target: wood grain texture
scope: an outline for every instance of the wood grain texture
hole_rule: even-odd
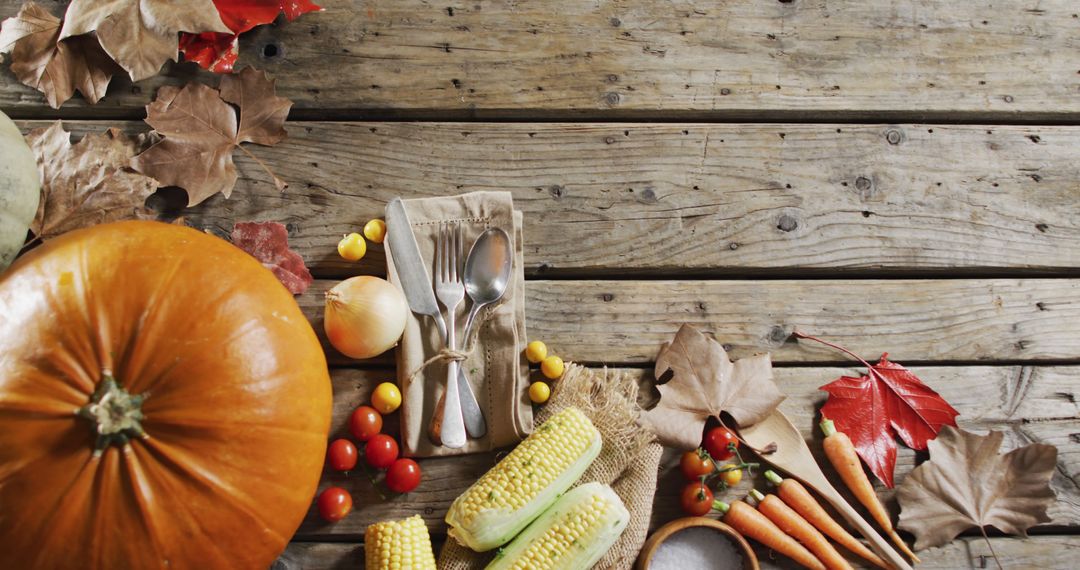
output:
[[[922,125],[752,125],[304,123],[289,123],[289,139],[274,148],[245,146],[291,185],[279,194],[263,168],[242,152],[235,152],[241,179],[231,199],[219,196],[183,213],[190,223],[227,237],[236,221],[273,220],[288,224],[291,243],[318,276],[385,273],[382,247],[372,247],[361,264],[344,262],[335,254],[337,240],[381,214],[390,198],[435,196],[479,190],[509,190],[525,216],[525,258],[530,276],[677,275],[868,275],[903,272],[940,274],[1073,271],[1080,269],[1080,219],[1075,185],[1080,176],[1080,127],[993,127]],[[76,133],[106,129],[107,123],[68,123]],[[129,131],[149,130],[140,123],[124,123]],[[157,196],[150,201],[161,208],[166,201]]]
[[[1025,539],[998,537],[990,539],[1005,568],[1057,570],[1074,570],[1076,557],[1080,552],[1080,536],[1036,536]],[[363,545],[356,543],[315,543],[293,542],[271,570],[352,570],[363,562]],[[996,567],[982,538],[963,538],[942,547],[929,549],[919,553],[921,560],[920,569],[960,570],[982,570]],[[764,548],[756,546],[761,567],[767,570],[794,570],[800,567],[785,558],[780,557],[772,558]],[[856,568],[863,568],[858,559],[848,558]]]
[[[1051,482],[1059,498],[1050,511],[1052,521],[1046,528],[1080,530],[1080,408],[1075,401],[1080,389],[1075,380],[1080,373],[1080,367],[973,366],[969,367],[916,367],[913,371],[961,412],[960,426],[975,431],[1004,430],[1006,449],[1037,441],[1059,446],[1058,470]],[[349,476],[326,472],[320,487],[339,485],[351,491],[357,509],[344,520],[335,524],[323,523],[312,510],[297,534],[297,540],[359,540],[366,526],[374,522],[420,514],[435,535],[446,534],[442,518],[453,500],[498,460],[499,454],[492,453],[420,460],[425,479],[419,488],[407,496],[381,500],[368,480],[360,472]],[[805,435],[830,479],[837,480],[820,451],[820,433],[815,429],[817,409],[827,396],[816,388],[844,374],[853,374],[853,368],[779,368],[774,371],[778,385],[790,396],[781,406]],[[388,370],[365,370],[340,369],[333,371],[335,404],[330,438],[347,436],[347,417],[356,406],[368,401],[373,387],[393,374]],[[672,452],[664,460],[652,522],[653,528],[680,516],[677,495],[684,482],[677,468],[677,454]],[[897,481],[915,466],[915,452],[900,445],[897,462]],[[729,494],[735,498],[746,494],[753,484],[766,489],[765,480],[746,480]],[[639,370],[626,370],[649,384],[651,377]],[[890,492],[880,488],[881,495],[896,513]],[[641,399],[647,404],[650,397],[646,391]]]
[[[797,341],[789,336],[794,329],[826,338],[871,359],[886,351],[898,362],[987,361],[1080,361],[1080,279],[953,279],[945,280],[883,280],[563,281],[526,281],[526,327],[529,338],[542,340],[566,360],[589,363],[650,365],[663,342],[669,342],[682,323],[690,323],[717,336],[735,358],[767,350],[777,363],[845,362],[846,358],[836,351],[808,341]],[[330,362],[339,365],[365,364],[339,355],[324,340],[322,318],[325,292],[337,282],[319,279],[297,301],[326,346]],[[390,364],[388,354],[373,363]]]
[[[1045,0],[1034,5],[1014,2],[929,0],[892,3],[833,0],[699,2],[687,0],[659,3],[643,0],[587,2],[571,0],[525,3],[510,0],[434,3],[426,1],[323,0],[326,12],[307,15],[286,25],[264,27],[244,37],[240,64],[251,64],[277,74],[281,93],[297,102],[297,114],[328,118],[375,112],[447,117],[644,116],[735,118],[829,116],[846,119],[902,113],[909,116],[1027,120],[1075,119],[1080,111],[1077,32],[1079,8],[1070,0]],[[167,75],[133,85],[119,80],[102,103],[89,109],[80,99],[64,107],[63,113],[86,117],[106,113],[136,116],[158,86],[209,76],[188,64],[168,66]],[[39,94],[19,84],[7,70],[0,91],[0,107],[23,116],[52,116]],[[13,16],[22,0],[1,0],[0,15]]]

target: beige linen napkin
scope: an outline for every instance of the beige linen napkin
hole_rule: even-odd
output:
[[[467,250],[484,229],[496,227],[504,229],[512,238],[514,255],[512,281],[501,302],[483,309],[475,319],[473,352],[461,365],[469,379],[487,423],[487,434],[479,439],[468,439],[464,448],[452,449],[433,444],[428,435],[432,417],[445,389],[446,363],[436,362],[422,369],[422,365],[443,347],[432,318],[410,312],[402,340],[397,351],[397,376],[403,395],[401,414],[401,441],[404,455],[418,457],[453,455],[486,451],[516,443],[533,430],[532,405],[528,398],[528,367],[523,355],[525,335],[522,223],[521,213],[514,210],[511,194],[507,192],[475,192],[457,196],[408,200],[403,201],[428,274],[432,276],[436,238],[440,222],[456,222],[462,225]],[[465,342],[463,327],[471,302],[459,306],[457,324],[459,347]],[[401,287],[392,255],[387,247],[389,281]]]

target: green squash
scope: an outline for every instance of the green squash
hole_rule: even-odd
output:
[[[24,245],[28,229],[36,213],[40,198],[40,178],[35,158],[18,128],[4,113],[0,112],[0,271],[6,269]]]

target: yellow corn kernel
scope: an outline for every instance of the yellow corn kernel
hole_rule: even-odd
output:
[[[365,570],[436,570],[436,565],[429,533],[423,520],[418,514],[403,520],[382,522],[368,526],[365,532]]]

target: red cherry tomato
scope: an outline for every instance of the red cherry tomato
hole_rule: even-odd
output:
[[[700,448],[699,449],[688,451],[683,454],[680,461],[680,468],[685,478],[689,481],[696,481],[701,477],[711,474],[714,470],[714,464],[708,455],[705,455]]]
[[[364,450],[365,461],[371,466],[380,469],[384,469],[388,467],[397,459],[399,451],[397,442],[390,436],[383,434],[378,434],[371,438],[366,444]]]
[[[738,440],[734,433],[728,428],[720,426],[713,428],[707,432],[703,440],[703,446],[709,454],[713,460],[718,461],[726,460],[734,456],[734,449],[738,447]]]
[[[356,466],[358,458],[358,452],[356,447],[351,441],[344,439],[338,439],[330,443],[327,454],[327,462],[331,469],[346,472],[351,470]]]
[[[320,494],[317,500],[317,506],[321,517],[328,522],[336,522],[342,520],[352,510],[353,502],[350,494],[345,490],[339,487],[329,487]]]
[[[349,428],[351,433],[357,441],[365,442],[381,432],[383,421],[381,415],[373,408],[369,406],[360,406],[352,413],[349,423]]]
[[[418,464],[412,459],[402,458],[393,462],[389,468],[386,475],[386,485],[392,491],[398,493],[408,493],[415,489],[419,484],[421,480],[421,470]]]
[[[703,516],[711,510],[714,497],[713,493],[707,486],[700,482],[696,481],[687,484],[683,490],[680,499],[681,507],[686,514],[692,516]]]

